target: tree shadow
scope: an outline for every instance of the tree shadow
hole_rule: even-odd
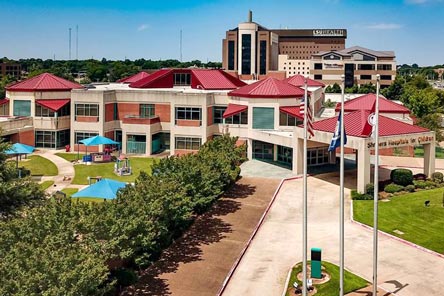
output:
[[[237,211],[241,208],[241,203],[235,199],[245,198],[255,193],[255,186],[236,183],[230,187],[226,193],[216,202],[208,212],[199,216],[185,233],[182,237],[173,242],[171,246],[164,250],[159,260],[142,272],[137,283],[121,292],[120,295],[146,295],[150,296],[159,295],[172,295],[169,285],[168,280],[162,278],[162,274],[172,273],[176,272],[181,264],[202,260],[202,246],[209,245],[218,242],[227,236],[227,234],[232,232],[232,225],[219,218]]]

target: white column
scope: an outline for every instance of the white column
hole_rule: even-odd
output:
[[[247,157],[250,161],[251,160],[253,159],[253,140],[251,139],[247,139]]]
[[[370,172],[371,168],[370,163],[370,151],[366,149],[364,145],[360,145],[360,148],[358,149],[357,156],[357,191],[360,193],[364,193],[366,184],[370,183]]]
[[[146,132],[146,149],[145,154],[147,155],[151,155],[152,153],[152,136],[149,131],[147,134]]]
[[[126,132],[122,132],[122,148],[121,146],[122,152],[123,154],[127,154],[127,134]]]
[[[429,178],[435,171],[435,142],[431,142],[433,143],[425,144],[423,145],[424,149],[424,174],[428,176]]]
[[[273,161],[275,161],[275,163],[278,159],[278,145],[274,144],[273,147]]]
[[[293,148],[293,173],[298,175],[303,174],[303,138],[298,138],[297,140],[296,138],[296,143]]]

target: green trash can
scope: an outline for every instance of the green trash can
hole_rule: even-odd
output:
[[[311,278],[321,279],[322,278],[321,267],[321,258],[322,250],[319,248],[311,248]]]

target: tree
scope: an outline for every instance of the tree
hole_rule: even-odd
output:
[[[434,113],[430,113],[432,114],[427,114],[420,118],[418,122],[418,125],[426,128],[430,130],[435,132],[436,141],[439,142],[443,141],[444,139],[441,128],[441,123],[443,119],[442,114]]]
[[[341,87],[338,85],[340,84],[334,83],[332,86],[328,85],[325,91],[327,93],[341,93]]]

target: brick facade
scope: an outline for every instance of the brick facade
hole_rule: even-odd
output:
[[[161,122],[170,122],[171,120],[171,106],[168,104],[155,104],[155,115],[158,116],[159,116]]]

